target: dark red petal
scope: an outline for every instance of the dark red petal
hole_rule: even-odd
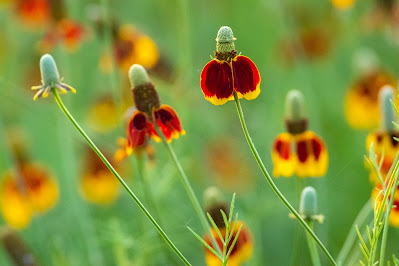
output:
[[[281,140],[282,139],[277,139],[275,142],[274,146],[274,150],[276,150],[281,158],[288,160],[290,157],[290,142],[286,142]]]
[[[201,75],[201,87],[205,97],[207,100],[215,104],[221,104],[226,103],[227,99],[231,97],[233,93],[233,83],[232,70],[230,64],[227,62],[214,59],[207,64],[203,69]],[[222,103],[217,102],[221,100]]]
[[[311,141],[313,153],[315,157],[316,161],[318,160],[320,155],[323,148],[323,144],[319,138],[314,138],[312,139],[311,140]]]
[[[149,134],[148,121],[146,116],[143,112],[135,111],[133,115],[128,124],[127,131],[128,146],[132,148],[133,150],[138,147],[144,145],[146,142],[146,135]]]
[[[308,156],[307,143],[305,140],[302,140],[297,142],[297,152],[298,158],[301,163],[303,163],[307,160]]]
[[[161,130],[165,136],[168,141],[173,137],[173,135],[179,134],[179,133],[184,135],[185,133],[181,126],[179,119],[177,115],[177,114],[173,108],[167,105],[161,105],[161,107],[157,110],[154,113],[156,120]]]
[[[235,90],[243,95],[253,92],[259,91],[260,76],[259,72],[257,68],[253,62],[247,57],[240,55],[232,60],[232,65],[234,77],[234,86]],[[252,98],[256,98],[259,93],[258,93]]]

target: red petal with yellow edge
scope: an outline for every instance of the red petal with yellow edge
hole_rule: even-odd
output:
[[[172,138],[176,139],[178,138],[180,134],[185,136],[185,132],[182,128],[178,117],[177,114],[173,108],[167,105],[161,105],[159,109],[154,112],[155,117],[159,127],[169,143],[172,139]]]
[[[149,136],[149,124],[150,124],[145,113],[139,111],[135,111],[132,117],[128,123],[127,130],[128,146],[133,150],[146,144],[147,136],[148,134]]]
[[[300,177],[319,177],[325,175],[328,167],[328,154],[324,143],[321,138],[317,136],[314,132],[310,131],[306,131],[303,133],[295,136],[296,140],[296,150],[297,158],[298,162],[296,168],[296,174]]]
[[[257,98],[260,92],[260,75],[258,70],[256,66],[248,57],[239,55],[232,60],[232,66],[234,78],[234,87],[237,92],[242,95],[245,99],[250,100]]]
[[[296,158],[294,154],[291,149],[291,144],[293,141],[293,136],[288,133],[283,133],[278,136],[274,142],[272,149],[273,172],[273,176],[277,177],[280,176],[289,177],[293,175],[296,167]]]
[[[202,71],[201,76],[201,87],[204,95],[207,100],[216,105],[221,105],[232,99],[233,91],[233,82],[232,69],[229,63],[224,61],[220,61],[215,59],[207,63]]]

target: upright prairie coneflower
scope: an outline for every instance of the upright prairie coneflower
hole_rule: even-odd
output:
[[[391,85],[397,95],[396,79],[379,66],[379,60],[375,54],[376,53],[364,48],[355,53],[354,60],[359,77],[350,87],[346,94],[344,106],[346,119],[351,127],[361,129],[374,128],[378,126],[380,119],[380,111],[378,97],[381,88],[385,85]]]
[[[159,127],[161,133],[165,136],[166,140],[170,143],[173,139],[177,139],[180,135],[184,135],[185,133],[181,126],[179,118],[173,108],[167,105],[161,105],[155,86],[152,84],[145,69],[140,65],[134,64],[129,71],[129,77],[132,87],[133,98],[136,109],[134,112],[127,125],[126,132],[127,140],[124,147],[115,154],[116,159],[119,160],[131,154],[135,151],[140,151],[147,146],[149,139],[152,138],[159,143],[161,139],[157,132],[156,127]]]
[[[22,163],[17,167],[16,171],[6,173],[2,180],[0,188],[0,210],[6,222],[11,226],[15,228],[24,228],[29,224],[32,217],[35,213],[43,213],[52,208],[58,200],[59,192],[57,183],[45,168],[37,164],[29,163]]]
[[[236,242],[228,258],[227,265],[232,266],[239,266],[251,257],[253,249],[253,240],[250,232],[247,226],[242,221],[238,221],[234,229],[230,227],[230,232],[233,232],[231,239],[227,246],[227,250],[229,250],[238,232],[239,234]],[[226,228],[223,217],[221,213],[221,210],[228,215],[228,204],[223,201],[220,190],[215,187],[210,187],[205,192],[205,204],[207,213],[209,214],[222,235],[221,239],[215,228],[212,228],[212,236],[215,238],[220,249],[223,250],[223,244],[222,240],[224,240],[226,235]],[[207,266],[221,266],[223,265],[220,259],[207,248],[204,248],[205,252],[205,258]],[[210,246],[215,249],[209,235],[205,235],[204,240]],[[240,226],[241,230],[239,231]]]
[[[107,168],[100,159],[91,149],[86,152],[84,168],[83,172],[80,179],[80,183],[81,191],[85,199],[91,202],[98,204],[109,204],[115,201],[118,195],[120,190],[120,186],[119,182]],[[110,161],[114,166],[114,161]]]
[[[237,55],[234,42],[236,40],[230,27],[224,26],[219,29],[216,40],[217,44],[215,54],[215,58],[206,64],[201,73],[201,86],[205,99],[216,105],[221,105],[230,100],[234,99],[233,95],[235,90],[239,98],[243,97],[248,100],[256,99],[260,92],[260,76],[257,68],[253,62],[248,57],[241,55]]]
[[[368,135],[366,141],[366,148],[368,151],[373,143],[374,147],[374,151],[377,156],[377,160],[379,163],[383,156],[383,161],[381,165],[381,169],[382,178],[385,179],[394,160],[397,152],[399,151],[399,142],[395,139],[399,137],[399,132],[394,125],[392,121],[396,121],[396,117],[392,106],[390,101],[394,98],[394,90],[392,86],[386,85],[379,91],[380,112],[379,112],[381,116],[380,121],[380,129],[373,132]],[[370,175],[370,180],[377,183],[378,179],[377,176],[371,170]]]
[[[321,138],[312,131],[307,130],[308,124],[308,120],[304,113],[304,101],[302,93],[296,90],[292,90],[287,94],[285,107],[286,113],[285,121],[287,132],[279,134],[273,144],[272,152],[273,170],[273,175],[277,177],[282,176],[289,177],[295,174],[299,177],[319,177],[325,175],[328,167],[328,155],[326,147]]]

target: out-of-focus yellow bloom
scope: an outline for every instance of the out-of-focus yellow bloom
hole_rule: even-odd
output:
[[[397,187],[396,190],[394,197],[393,203],[393,207],[392,207],[389,219],[389,223],[390,225],[395,227],[399,227],[399,187]],[[384,194],[380,193],[382,189],[382,185],[378,183],[374,188],[372,192],[373,206],[375,206],[379,207],[383,198]],[[388,198],[389,202],[390,198]]]
[[[138,31],[134,25],[128,24],[120,25],[114,36],[113,43],[114,56],[117,63],[121,70],[127,72],[133,64],[138,64],[149,69],[153,67],[158,63],[159,57],[158,48],[152,39],[146,35]],[[105,56],[101,59],[100,66],[104,72],[108,72],[113,69],[110,67],[110,57]]]
[[[43,213],[53,207],[58,200],[59,194],[58,185],[44,168],[36,164],[28,163],[24,163],[19,166],[17,173],[7,172],[3,179],[0,190],[0,207],[3,217],[9,225],[15,228],[22,228],[28,225],[34,213]]]
[[[119,111],[116,105],[111,96],[106,96],[99,99],[93,104],[88,113],[88,120],[90,124],[93,129],[99,132],[107,132],[111,130],[115,129],[118,124]]]
[[[237,240],[228,259],[228,266],[238,266],[250,258],[253,250],[253,241],[249,231],[247,227],[243,225]],[[209,249],[205,247],[205,254],[206,264],[209,266],[221,266],[222,264],[219,258],[212,253]],[[229,250],[239,228],[243,223],[238,221],[236,226],[232,237],[227,247],[228,251]],[[218,235],[217,231],[212,227],[212,234],[216,240],[221,250],[223,249],[223,245],[221,240]],[[207,234],[204,239],[209,246],[213,247],[210,237]],[[225,228],[219,228],[222,234],[223,240],[225,238],[226,230]]]
[[[355,1],[356,0],[330,0],[335,7],[339,9],[348,9],[353,6],[353,5]]]
[[[380,89],[385,85],[391,85],[394,89],[394,94],[398,95],[395,78],[384,72],[379,70],[366,73],[366,74],[361,77],[354,83],[346,94],[345,103],[345,113],[348,124],[354,128],[363,129],[377,127],[380,120],[380,112],[378,98]],[[395,102],[397,102],[396,98],[395,96]]]
[[[119,194],[120,187],[118,179],[114,176],[104,164],[98,156],[90,149],[87,152],[86,158],[86,162],[84,167],[84,171],[81,177],[80,183],[81,187],[81,191],[85,199],[86,199],[90,202],[100,204],[108,204],[114,202]],[[114,165],[114,163],[111,159],[111,164]]]

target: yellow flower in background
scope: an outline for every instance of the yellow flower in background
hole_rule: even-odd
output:
[[[30,163],[24,163],[19,166],[17,172],[7,172],[4,177],[0,189],[0,206],[1,212],[6,222],[11,226],[15,228],[23,228],[29,225],[32,216],[36,213],[43,213],[54,207],[59,197],[59,191],[57,183],[44,168],[36,164]]]
[[[286,113],[286,124],[287,132],[278,135],[273,144],[272,150],[273,172],[273,176],[277,177],[282,176],[289,177],[295,174],[299,177],[320,177],[326,174],[328,166],[328,155],[326,147],[322,139],[312,131],[307,130],[308,120],[304,114],[304,101],[302,93],[296,90],[292,90],[287,94],[285,107]]]
[[[118,66],[122,71],[127,72],[133,64],[139,64],[146,68],[152,68],[157,64],[160,56],[156,45],[152,39],[146,35],[138,31],[134,25],[130,24],[125,24],[118,27],[113,37],[113,46],[114,56]],[[111,68],[111,59],[105,54],[101,59],[100,64],[101,69],[105,72],[110,72]]]
[[[111,95],[107,95],[109,96],[104,96],[96,100],[89,110],[88,115],[88,121],[93,129],[99,132],[103,133],[108,132],[116,128],[118,124],[120,115],[117,107]]]
[[[393,204],[389,218],[389,223],[390,225],[395,227],[399,227],[399,187],[397,187],[396,190],[394,197]],[[372,192],[373,206],[380,204],[382,200],[384,195],[381,191],[382,191],[382,186],[379,182],[374,188]],[[388,201],[391,200],[389,196]]]
[[[370,150],[371,145],[374,144],[374,151],[377,156],[377,162],[380,162],[383,154],[383,161],[381,166],[381,170],[382,178],[386,179],[385,178],[388,173],[395,158],[397,152],[399,152],[399,143],[395,138],[399,137],[399,132],[391,122],[396,121],[396,119],[393,108],[390,102],[393,98],[394,92],[395,94],[393,87],[389,86],[384,86],[380,91],[379,97],[379,102],[381,121],[380,129],[376,131],[371,133],[367,136],[366,143],[366,147],[367,151]],[[370,170],[370,180],[373,182],[378,182],[378,177]]]
[[[396,95],[398,94],[395,80],[392,76],[381,70],[372,71],[365,74],[354,83],[346,94],[345,103],[345,114],[348,122],[351,127],[361,129],[372,128],[378,126],[380,115],[378,96],[380,90],[384,85],[388,85],[392,86]]]
[[[356,0],[330,0],[331,2],[336,8],[341,9],[348,9],[352,7],[355,1]]]
[[[239,221],[238,221],[231,239],[226,249],[229,250],[232,243],[240,226],[243,225],[237,240],[228,259],[228,266],[238,266],[240,265],[251,257],[253,249],[253,241],[249,231],[246,225]],[[205,247],[205,254],[206,264],[209,266],[221,266],[222,264],[219,258],[212,253],[209,249]],[[212,227],[212,234],[216,240],[218,244],[220,249],[223,249],[223,245],[221,240],[218,235],[217,231]],[[204,238],[208,245],[213,246],[209,236],[207,234]],[[225,238],[226,230],[225,228],[219,228],[222,234],[223,239]]]
[[[119,193],[120,187],[118,179],[112,174],[97,155],[90,149],[86,153],[85,160],[84,171],[81,176],[80,183],[81,191],[84,198],[90,202],[98,204],[109,204],[115,201]],[[110,159],[111,164],[115,165],[113,161]]]

